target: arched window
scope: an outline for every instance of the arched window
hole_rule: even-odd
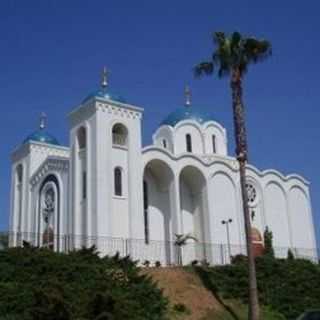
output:
[[[57,177],[51,174],[45,178],[40,187],[39,192],[39,209],[37,217],[37,229],[38,234],[37,241],[39,246],[43,245],[56,250],[59,251],[61,243],[58,241],[60,232],[60,194],[59,183]]]
[[[167,146],[167,142],[164,138],[162,141],[163,148],[165,148],[166,150]]]
[[[15,211],[17,216],[17,226],[18,232],[21,231],[22,210],[22,190],[23,172],[23,168],[22,164],[19,164],[16,169],[16,189],[15,193],[16,203],[16,207]]]
[[[83,171],[82,174],[82,198],[84,201],[87,197],[87,175],[86,171]]]
[[[144,225],[145,243],[148,244],[149,244],[149,226],[148,209],[149,205],[148,196],[148,186],[146,181],[143,181],[143,187],[144,205]]]
[[[186,151],[188,152],[192,152],[192,139],[190,134],[186,134]]]
[[[87,144],[86,129],[83,127],[79,128],[79,129],[77,133],[77,136],[79,148],[80,150],[85,149]]]
[[[114,171],[114,194],[117,196],[122,196],[123,192],[122,187],[122,172],[121,168],[117,167]]]
[[[216,153],[216,136],[214,135],[212,135],[212,147],[213,153]]]
[[[113,145],[123,146],[127,146],[128,132],[127,128],[122,124],[118,123],[114,125],[112,129],[112,139]]]
[[[23,168],[22,164],[19,164],[16,169],[16,175],[17,183],[20,184],[22,183],[23,169]]]

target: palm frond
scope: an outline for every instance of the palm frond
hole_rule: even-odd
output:
[[[196,242],[198,241],[198,239],[190,234],[190,233],[186,234],[175,234],[176,239],[175,239],[174,243],[175,245],[180,247],[186,245],[188,240],[192,240]]]
[[[240,41],[241,43],[242,38],[241,34],[238,32],[233,32],[233,34],[231,36],[231,47],[234,48],[239,47]]]
[[[272,53],[271,43],[265,40],[259,40],[253,37],[244,37],[238,32],[234,32],[230,35],[227,36],[224,32],[215,32],[213,35],[213,40],[216,47],[211,56],[211,60],[198,64],[194,69],[194,73],[195,77],[198,77],[210,75],[214,73],[215,69],[217,69],[217,74],[219,78],[230,74],[231,69],[238,69],[242,75],[247,72],[248,68],[251,63],[257,63],[269,57]]]
[[[258,40],[254,38],[247,38],[244,44],[244,49],[250,61],[251,62],[256,63],[264,60],[269,57],[272,53],[272,50],[271,43],[265,40]]]
[[[194,72],[195,77],[199,78],[200,77],[206,75],[211,75],[214,71],[214,64],[211,62],[201,62],[201,63],[195,66],[193,70]]]
[[[214,32],[213,35],[213,41],[215,45],[220,46],[225,42],[226,36],[225,38],[225,34],[226,33],[218,31],[220,32]]]

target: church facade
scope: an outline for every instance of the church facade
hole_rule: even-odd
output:
[[[221,248],[228,251],[227,256],[245,253],[245,239],[240,188],[238,161],[228,154],[226,129],[210,117],[193,107],[188,96],[186,103],[168,116],[154,133],[152,145],[143,147],[141,129],[143,109],[128,103],[121,97],[110,93],[105,78],[101,89],[88,96],[79,106],[68,115],[70,126],[70,143],[68,147],[62,146],[47,130],[43,119],[39,129],[28,137],[12,154],[11,214],[10,219],[11,245],[19,245],[23,240],[30,241],[36,245],[48,245],[57,250],[67,250],[95,244],[100,252],[108,254],[118,252],[131,254],[136,259],[153,261],[158,260],[165,264],[173,263],[177,260],[174,241],[177,234],[190,235],[194,238],[183,249],[183,262],[187,263],[193,260],[206,260],[212,263],[222,263]],[[253,236],[257,246],[263,247],[263,233],[266,227],[272,232],[277,257],[285,257],[289,248],[297,255],[313,259],[317,259],[315,235],[308,182],[296,173],[286,176],[275,170],[262,171],[250,164],[247,168],[247,185]]]

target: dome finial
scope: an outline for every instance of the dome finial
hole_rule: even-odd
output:
[[[186,107],[190,107],[191,105],[191,91],[189,86],[187,84],[185,87],[185,92],[184,90],[185,96],[185,105]]]
[[[39,126],[41,130],[45,128],[46,127],[47,117],[47,116],[43,111],[40,115],[40,124]]]
[[[108,85],[108,73],[109,73],[105,65],[102,72],[101,81],[101,86],[104,91]]]

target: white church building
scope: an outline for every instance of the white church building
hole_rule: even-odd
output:
[[[240,188],[238,161],[228,154],[227,135],[224,127],[199,109],[192,106],[188,91],[185,104],[167,116],[153,134],[153,143],[148,146],[142,146],[141,124],[144,110],[109,92],[105,72],[101,88],[84,99],[68,116],[70,127],[70,146],[62,146],[47,130],[44,117],[41,121],[40,128],[25,139],[12,153],[11,210],[10,223],[11,245],[20,245],[24,239],[40,246],[45,245],[60,251],[94,245],[104,254],[128,254],[139,260],[160,261],[163,265],[177,262],[176,247],[174,243],[177,234],[191,234],[197,241],[191,240],[182,250],[184,264],[194,260],[206,260],[211,263],[226,263],[230,256],[245,252],[245,239]],[[266,227],[273,232],[273,242],[277,256],[285,257],[289,248],[298,257],[317,258],[315,235],[308,182],[298,174],[285,175],[273,169],[262,171],[250,164],[247,168],[247,186],[252,222],[253,238],[258,249],[263,246],[263,233]]]

